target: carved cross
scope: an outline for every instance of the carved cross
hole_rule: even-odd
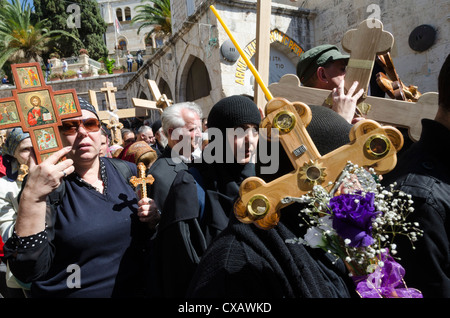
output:
[[[139,162],[137,166],[139,175],[139,177],[133,176],[130,178],[130,182],[136,189],[140,184],[141,186],[141,196],[140,194],[141,199],[143,198],[147,198],[147,184],[153,184],[154,180],[153,176],[151,175],[145,176],[146,174],[146,169],[147,169],[144,163],[140,162]]]
[[[364,88],[365,92],[357,105],[359,112],[363,114],[365,118],[370,119],[386,124],[408,128],[409,136],[416,142],[420,137],[422,127],[420,121],[424,118],[434,119],[438,108],[438,94],[433,92],[423,94],[416,103],[367,96],[367,90],[374,62],[378,56],[389,50],[392,45],[393,38],[391,34],[383,30],[383,24],[377,20],[373,24],[371,20],[361,22],[357,29],[349,30],[344,36],[342,42],[343,48],[351,53],[346,71],[345,82],[347,90],[356,79],[359,83],[358,88]],[[274,96],[286,98],[290,101],[301,101],[307,104],[331,106],[330,96],[332,91],[301,86],[298,76],[289,74],[282,77],[278,83],[271,84],[268,88]]]
[[[280,209],[291,203],[283,203],[282,199],[289,196],[298,197],[312,190],[314,185],[326,185],[330,181],[334,182],[349,161],[362,167],[373,167],[376,172],[381,174],[392,170],[396,163],[396,153],[403,145],[403,136],[395,127],[383,126],[372,120],[362,120],[352,127],[349,137],[351,142],[321,157],[306,129],[312,117],[310,108],[305,104],[300,102],[291,103],[282,98],[273,98],[266,106],[266,116],[261,124],[261,128],[275,128],[279,130],[280,141],[294,168],[293,172],[278,178],[268,183],[257,177],[251,177],[244,180],[240,187],[240,198],[235,205],[235,214],[240,221],[246,223],[253,223],[262,229],[270,229],[276,225],[280,217]]]
[[[120,121],[113,116],[112,116],[110,121],[108,125],[107,123],[107,127],[111,132],[111,144],[115,145],[116,144],[120,145],[123,143],[122,138],[121,129],[123,128],[123,124],[119,122]]]
[[[377,20],[369,19],[361,22],[356,29],[353,29],[346,32],[342,40],[342,45],[345,51],[350,52],[350,58],[347,66],[345,78],[345,87],[347,91],[352,85],[354,81],[358,81],[358,86],[355,91],[364,89],[364,93],[361,99],[366,99],[368,88],[373,68],[377,55],[390,51],[394,41],[392,34],[383,30],[383,24]]]
[[[264,128],[275,128],[279,130],[281,143],[295,169],[292,173],[283,176],[269,183],[257,177],[251,177],[244,180],[240,187],[240,197],[235,204],[234,211],[237,218],[243,223],[253,223],[260,228],[269,229],[277,225],[280,215],[280,208],[288,204],[281,199],[290,196],[295,197],[310,191],[314,185],[336,180],[350,159],[357,165],[365,167],[372,167],[379,173],[387,172],[393,169],[396,163],[396,153],[403,145],[403,138],[400,132],[392,127],[383,127],[375,121],[364,120],[353,126],[349,136],[351,143],[321,157],[305,128],[309,124],[312,115],[308,106],[301,102],[291,103],[282,98],[271,98],[266,106],[266,115],[260,126]],[[358,61],[353,63],[363,70],[359,75],[363,77],[367,72],[365,62],[360,66]],[[227,30],[226,26],[212,5],[211,8],[221,24]],[[253,74],[257,73],[250,61],[246,62]],[[352,40],[348,39],[349,46],[353,44]],[[227,32],[234,43],[231,32]],[[257,82],[263,87],[264,83]],[[351,37],[356,37],[351,32]],[[299,100],[303,100],[300,96]]]
[[[141,99],[135,98],[132,99],[133,105],[136,107],[142,107],[142,108],[158,110],[161,113],[165,108],[171,106],[172,102],[165,94],[161,94],[157,85],[155,81],[151,80],[147,80],[147,83],[152,94],[155,100],[155,101]]]
[[[374,120],[381,123],[392,125],[398,127],[404,127],[408,129],[408,134],[413,141],[417,141],[420,137],[422,129],[421,121],[423,118],[434,119],[436,115],[438,107],[438,93],[433,92],[423,93],[417,102],[412,102],[369,96],[365,99],[365,103],[370,104],[370,109],[365,118]],[[330,94],[330,90],[318,89],[301,86],[300,81],[296,75],[292,74],[287,74],[281,78],[279,82],[271,84],[268,88],[274,96],[282,97],[292,102],[301,100],[303,103],[314,105],[322,105]]]
[[[17,127],[21,127],[24,132],[28,132],[30,136],[36,156],[37,162],[40,163],[53,153],[62,148],[62,144],[58,128],[61,124],[61,120],[63,119],[81,116],[81,110],[75,89],[69,89],[53,92],[52,87],[46,84],[43,76],[41,67],[39,63],[11,64],[14,81],[16,85],[16,89],[12,90],[12,97],[0,99],[0,112],[1,116],[0,129]]]

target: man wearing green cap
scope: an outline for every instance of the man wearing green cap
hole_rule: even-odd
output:
[[[304,86],[322,89],[332,90],[332,103],[331,108],[342,116],[351,124],[354,119],[357,101],[365,91],[362,89],[355,93],[358,83],[354,82],[350,89],[345,94],[344,83],[344,79],[346,71],[346,67],[349,59],[349,55],[343,55],[335,45],[324,44],[313,48],[302,54],[297,65],[297,75]]]

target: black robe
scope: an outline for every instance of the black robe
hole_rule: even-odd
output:
[[[156,297],[184,297],[190,282],[203,254],[212,241],[228,224],[229,216],[233,211],[233,204],[238,196],[240,183],[247,177],[254,175],[254,165],[224,164],[196,164],[188,170],[178,171],[166,199],[154,244],[156,269]]]
[[[260,298],[270,299],[279,298],[342,298],[355,297],[354,286],[346,271],[345,266],[342,261],[334,263],[335,259],[320,249],[312,249],[298,243],[287,243],[286,240],[295,238],[300,235],[300,227],[299,206],[295,204],[283,209],[280,221],[277,226],[269,230],[262,230],[251,224],[245,224],[238,221],[235,217],[231,216],[229,225],[215,240],[204,255],[193,278],[187,294],[188,298]]]

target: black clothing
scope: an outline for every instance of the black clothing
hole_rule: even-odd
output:
[[[139,221],[137,215],[137,198],[133,189],[118,170],[113,165],[108,158],[100,158],[102,180],[105,185],[103,194],[79,178],[75,172],[64,179],[65,193],[59,205],[54,210],[47,202],[47,215],[46,230],[23,239],[14,234],[7,242],[5,250],[12,273],[23,282],[31,282],[31,297],[131,297],[144,295],[145,271],[145,245],[150,233],[146,224]],[[135,175],[136,165],[124,161]]]
[[[191,298],[297,298],[323,298],[348,297],[355,296],[353,283],[348,277],[343,263],[339,260],[336,265],[332,264],[334,260],[320,249],[311,249],[301,244],[286,243],[286,240],[298,237],[300,228],[298,224],[301,220],[298,216],[299,209],[298,205],[294,204],[283,210],[280,221],[275,228],[268,230],[262,230],[253,225],[241,223],[232,215],[228,226],[216,239],[203,256],[187,294]]]
[[[150,186],[148,186],[148,193],[150,198],[154,199],[157,206],[159,210],[163,211],[163,207],[171,185],[177,173],[182,170],[185,170],[189,167],[183,162],[175,162],[172,158],[171,152],[171,148],[167,146],[162,153],[149,169],[147,174],[151,174],[155,179],[154,183]],[[179,157],[177,159],[181,160]]]
[[[382,184],[387,185],[397,182],[396,188],[412,195],[415,211],[409,215],[408,222],[419,222],[419,226],[424,232],[424,237],[418,237],[418,241],[413,244],[417,248],[413,250],[410,240],[399,236],[396,240],[398,255],[401,259],[400,263],[406,269],[405,280],[408,287],[420,289],[424,297],[450,297],[450,169],[448,157],[448,150],[450,146],[450,131],[438,122],[426,119],[422,119],[423,128],[420,140],[414,144],[398,159],[398,163],[395,169],[383,177]]]
[[[238,195],[239,185],[246,177],[254,175],[254,165],[250,164],[245,165],[231,164],[196,164],[194,168],[190,169],[191,173],[185,170],[179,172],[176,176],[171,187],[164,206],[155,241],[155,257],[157,273],[160,295],[166,297],[184,297],[193,274],[204,252],[212,241],[228,224],[228,218],[233,209],[233,205]],[[197,176],[197,182],[193,176]]]

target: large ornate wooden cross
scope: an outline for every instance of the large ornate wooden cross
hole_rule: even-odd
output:
[[[54,92],[51,86],[46,85],[42,72],[41,67],[39,63],[26,63],[24,64],[15,64],[11,65],[16,89],[12,90],[12,97],[0,99],[0,110],[1,116],[0,125],[0,129],[16,127],[21,127],[24,132],[29,132],[38,163],[40,163],[47,157],[58,150],[62,148],[62,144],[58,128],[62,119],[81,116],[81,110],[75,89],[68,89]]]
[[[262,229],[269,229],[277,225],[280,215],[280,209],[289,204],[281,200],[286,197],[297,197],[311,190],[315,184],[326,184],[330,181],[335,181],[350,159],[355,164],[366,167],[372,167],[379,173],[384,173],[394,169],[396,162],[396,153],[403,145],[403,138],[400,132],[394,127],[383,127],[373,120],[363,120],[353,126],[349,136],[351,143],[322,157],[318,151],[306,130],[312,116],[309,107],[302,102],[291,103],[283,98],[271,98],[271,94],[267,93],[268,101],[265,111],[266,116],[261,123],[261,128],[278,129],[281,143],[295,169],[292,173],[283,176],[269,183],[257,177],[251,177],[244,180],[240,187],[240,196],[235,205],[234,211],[237,218],[243,223],[253,223]],[[384,45],[378,46],[379,40],[386,36],[382,33],[373,37],[378,43],[371,46],[372,50],[355,50],[357,58],[351,64],[356,69],[353,76],[361,78],[370,75],[373,65],[367,62],[373,54],[373,61],[378,50],[388,50],[388,40],[383,40]],[[211,8],[240,53],[244,57],[239,46],[213,6]],[[247,64],[260,85],[265,86],[252,64],[246,60]],[[348,46],[356,45],[354,40],[361,37],[351,32],[346,42]],[[367,88],[366,84],[363,80],[359,80],[359,86]],[[297,100],[303,100],[301,96]]]
[[[376,172],[380,174],[388,172],[396,166],[396,153],[403,145],[403,136],[395,127],[383,126],[372,120],[362,120],[352,127],[349,137],[350,143],[325,155],[321,156],[306,130],[312,116],[311,111],[306,104],[299,102],[292,103],[282,98],[274,98],[266,104],[266,116],[261,124],[261,128],[276,128],[279,132],[280,141],[294,168],[293,172],[267,183],[259,177],[251,177],[244,180],[240,187],[240,198],[235,205],[235,214],[239,220],[245,223],[253,223],[262,229],[270,229],[276,225],[280,217],[280,209],[291,203],[282,203],[282,199],[289,196],[298,197],[312,190],[314,185],[326,185],[329,181],[333,182],[337,179],[349,160],[354,164],[364,167],[373,167]]]

